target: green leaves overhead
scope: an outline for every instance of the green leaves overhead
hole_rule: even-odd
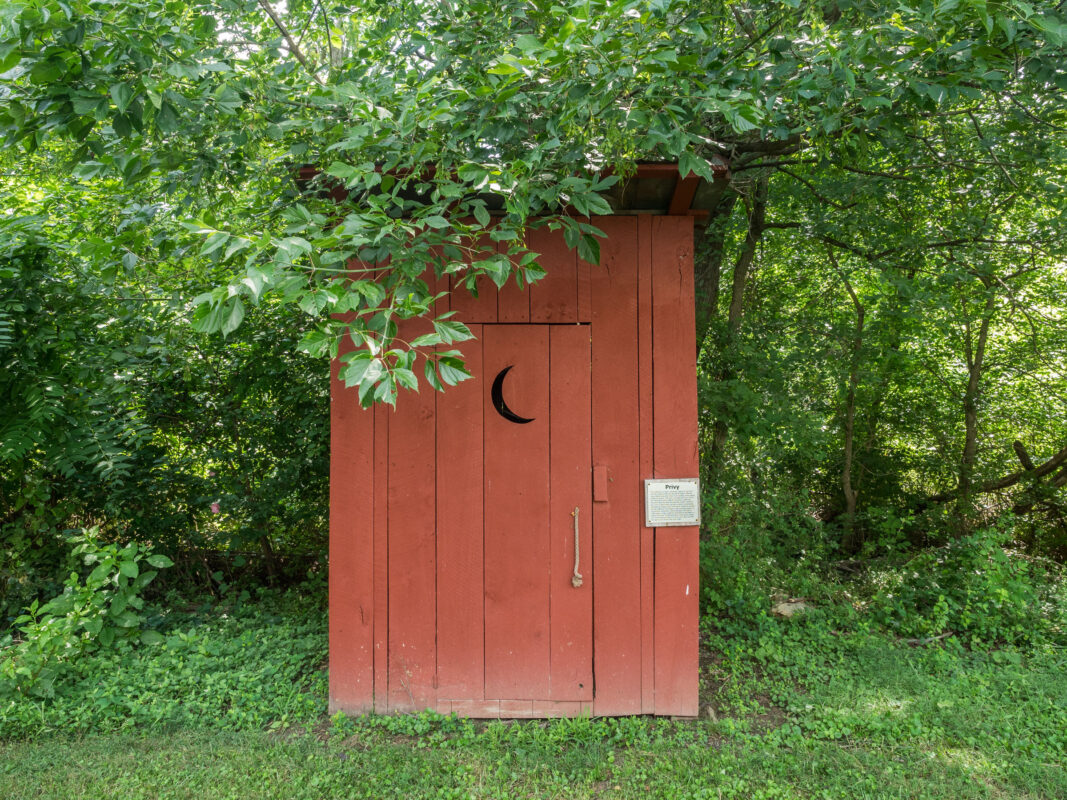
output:
[[[564,226],[568,244],[591,263],[600,257],[594,217],[612,212],[600,192],[643,160],[678,160],[680,172],[711,179],[710,161],[810,151],[821,159],[914,141],[916,120],[993,102],[1050,120],[1063,113],[1065,22],[1062,10],[1010,0],[996,5],[980,0],[900,5],[851,0],[826,3],[611,0],[363,4],[354,10],[331,2],[278,4],[273,17],[259,3],[38,1],[13,6],[0,14],[0,134],[8,147],[50,152],[84,182],[109,182],[133,202],[157,202],[170,218],[173,241],[165,256],[209,265],[221,286],[193,304],[197,330],[228,333],[240,324],[246,307],[275,296],[319,321],[318,332],[303,342],[308,352],[334,353],[345,336],[380,366],[381,401],[414,384],[407,353],[438,346],[395,342],[398,321],[433,314],[428,276],[453,275],[455,285],[475,286],[479,277],[524,285],[541,275],[522,244],[529,221],[539,216]],[[116,226],[102,216],[95,234],[106,241]]]

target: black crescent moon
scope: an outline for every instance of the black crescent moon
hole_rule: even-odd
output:
[[[498,374],[494,380],[491,391],[491,396],[494,408],[501,416],[510,421],[519,424],[525,424],[534,421],[534,418],[524,418],[514,413],[507,405],[503,398],[502,389],[505,377],[513,365],[509,365]]]

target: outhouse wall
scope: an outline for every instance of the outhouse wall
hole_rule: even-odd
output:
[[[527,291],[484,285],[476,299],[459,289],[437,311],[454,310],[479,338],[459,345],[475,378],[439,392],[402,393],[397,408],[360,409],[356,391],[332,379],[330,551],[330,708],[351,713],[429,710],[481,717],[656,714],[688,716],[697,714],[698,632],[698,531],[696,527],[645,528],[643,479],[693,477],[698,475],[692,217],[639,215],[594,218],[593,223],[606,233],[597,267],[580,260],[556,232],[532,231],[529,246],[540,254],[548,276]],[[497,414],[490,395],[492,381],[508,365],[505,399],[515,412],[536,419],[530,424],[511,423]],[[572,586],[574,508],[578,509],[581,587]],[[402,335],[423,333],[416,320]]]

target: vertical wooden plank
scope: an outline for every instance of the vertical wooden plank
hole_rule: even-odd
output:
[[[456,312],[455,318],[467,324],[476,323],[493,323],[497,321],[498,317],[497,307],[498,291],[494,283],[485,276],[481,276],[477,279],[478,297],[473,296],[463,283],[460,276],[452,275],[450,279],[450,309]]]
[[[652,219],[653,253],[654,470],[657,478],[692,477],[698,476],[696,382],[692,218],[667,216]],[[655,532],[655,714],[696,715],[698,710],[698,527],[659,528]]]
[[[550,604],[551,643],[551,700],[592,700],[592,598],[593,594],[591,472],[590,410],[590,328],[585,325],[551,326],[549,334],[550,398],[550,439],[551,571]],[[575,567],[575,508],[578,512],[579,571],[582,576],[581,585],[576,588],[572,583]]]
[[[437,555],[438,697],[459,700],[480,700],[484,698],[483,499],[483,397],[489,386],[482,368],[482,327],[472,324],[471,329],[477,339],[460,345],[473,378],[437,395]]]
[[[592,265],[578,258],[577,273],[577,294],[578,312],[577,321],[582,322],[591,322],[592,318],[591,275]],[[594,225],[601,226],[603,218],[594,218]]]
[[[373,408],[374,422],[374,544],[373,567],[374,605],[374,711],[381,713],[389,711],[388,692],[388,508],[387,504],[389,464],[388,451],[388,435],[390,419],[389,408],[378,405]]]
[[[484,392],[485,470],[485,694],[490,700],[547,698],[550,690],[549,585],[550,564],[549,533],[549,405],[548,330],[545,326],[503,325],[483,328],[483,370],[490,384],[505,367],[512,366],[503,384],[503,398],[514,413],[534,420],[522,425],[504,418],[494,407],[489,391]]]
[[[420,392],[402,392],[389,429],[388,545],[389,599],[389,703],[391,709],[404,710],[436,708],[436,658],[435,469],[435,392],[424,390]],[[426,320],[410,320],[401,324],[400,336],[405,339],[413,338],[432,329]]]
[[[546,275],[530,288],[531,298],[530,318],[532,322],[551,323],[578,322],[578,303],[577,260],[576,252],[567,247],[561,231],[549,231],[546,226],[528,231],[528,248],[541,255],[538,262],[546,271]]]
[[[450,275],[450,309],[457,312],[456,318],[466,323],[493,323],[498,321],[498,288],[487,276],[480,276],[476,283],[479,297],[474,297],[466,287],[464,279],[466,272]],[[487,252],[495,252],[497,245],[487,239],[483,244]],[[464,244],[463,248],[468,248],[470,244]]]
[[[430,290],[433,294],[444,293],[432,304],[432,312],[434,316],[439,316],[450,311],[450,281],[447,275],[442,275],[439,277],[436,275],[434,265],[431,264],[424,275],[424,279],[427,283]],[[438,256],[439,248],[435,248],[435,256]]]
[[[609,237],[601,242],[601,265],[591,267],[592,331],[592,432],[594,463],[608,468],[608,501],[594,503],[594,535],[593,570],[596,577],[594,616],[595,714],[600,715],[635,714],[641,711],[641,643],[640,612],[640,540],[639,411],[634,387],[638,385],[637,334],[637,221],[632,217],[598,218],[597,224]]]
[[[607,502],[609,496],[608,487],[608,477],[606,465],[597,465],[593,470],[593,502]]]
[[[638,340],[639,379],[638,383],[640,424],[640,480],[654,476],[653,452],[653,376],[654,368],[652,346],[653,321],[652,316],[652,217],[648,215],[638,216],[638,271],[639,275],[638,312],[639,327]],[[641,664],[642,680],[641,695],[642,713],[654,713],[654,534],[653,529],[641,527],[641,583],[640,592],[642,644]]]
[[[498,321],[504,323],[530,323],[530,294],[528,285],[520,289],[512,276],[505,285],[498,290]],[[508,242],[499,242],[497,248],[498,252],[506,254],[508,250]]]
[[[331,711],[360,712],[370,710],[373,704],[373,627],[374,609],[372,564],[373,544],[373,412],[360,408],[356,389],[347,389],[337,377],[340,362],[335,359],[331,366],[330,531],[329,554],[329,704]]]

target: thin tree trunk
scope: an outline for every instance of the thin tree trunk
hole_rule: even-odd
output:
[[[263,534],[259,540],[260,548],[263,555],[268,574],[268,583],[271,585],[277,585],[278,581],[278,566],[275,552],[271,544],[269,534],[263,529]]]
[[[763,178],[758,181],[749,217],[749,224],[744,245],[735,265],[731,293],[731,302],[727,318],[728,332],[731,337],[735,336],[740,327],[743,312],[744,296],[749,272],[766,225],[766,211],[768,192],[768,178]]]
[[[698,357],[702,349],[707,335],[718,316],[718,307],[721,290],[721,272],[725,246],[725,240],[730,218],[738,196],[732,193],[720,201],[714,210],[712,218],[704,231],[704,248],[703,257],[695,268],[696,310],[696,343]]]
[[[753,198],[748,217],[748,230],[744,244],[735,264],[731,292],[731,300],[728,313],[725,349],[732,344],[740,328],[743,314],[745,290],[751,266],[766,225],[766,211],[768,195],[768,177],[762,177],[757,181]],[[714,423],[713,430],[712,459],[715,464],[719,461],[725,446],[728,431],[724,420],[719,419]],[[719,380],[724,381],[732,378],[732,370],[725,368],[720,371]]]
[[[866,416],[865,432],[861,449],[862,457],[859,462],[860,472],[853,475],[853,485],[859,492],[865,475],[864,462],[868,461],[878,441],[878,428],[890,378],[894,371],[894,358],[900,351],[902,339],[902,325],[894,324],[889,327],[889,340],[884,354],[881,358],[877,379],[873,381],[871,392],[872,399],[871,406]],[[889,319],[896,317],[903,301],[902,290],[898,285],[890,304],[883,313]],[[914,270],[909,270],[902,273],[910,282],[914,277]]]
[[[965,321],[965,334],[964,343],[968,372],[968,379],[963,399],[963,404],[965,427],[965,440],[959,470],[957,492],[959,507],[966,516],[973,511],[972,495],[973,477],[977,454],[978,414],[977,406],[980,393],[982,372],[990,324],[995,311],[996,296],[988,282],[982,281],[988,292],[978,331],[977,340],[972,342],[972,333],[969,321]]]
[[[844,271],[839,266],[831,248],[828,248],[829,259],[843,282],[854,307],[856,316],[852,339],[849,350],[849,376],[844,408],[843,441],[844,456],[841,477],[842,492],[845,502],[846,527],[843,547],[848,552],[854,552],[857,546],[855,526],[858,490],[853,486],[852,472],[854,456],[854,432],[856,396],[859,379],[860,358],[863,342],[865,315],[865,309]]]

